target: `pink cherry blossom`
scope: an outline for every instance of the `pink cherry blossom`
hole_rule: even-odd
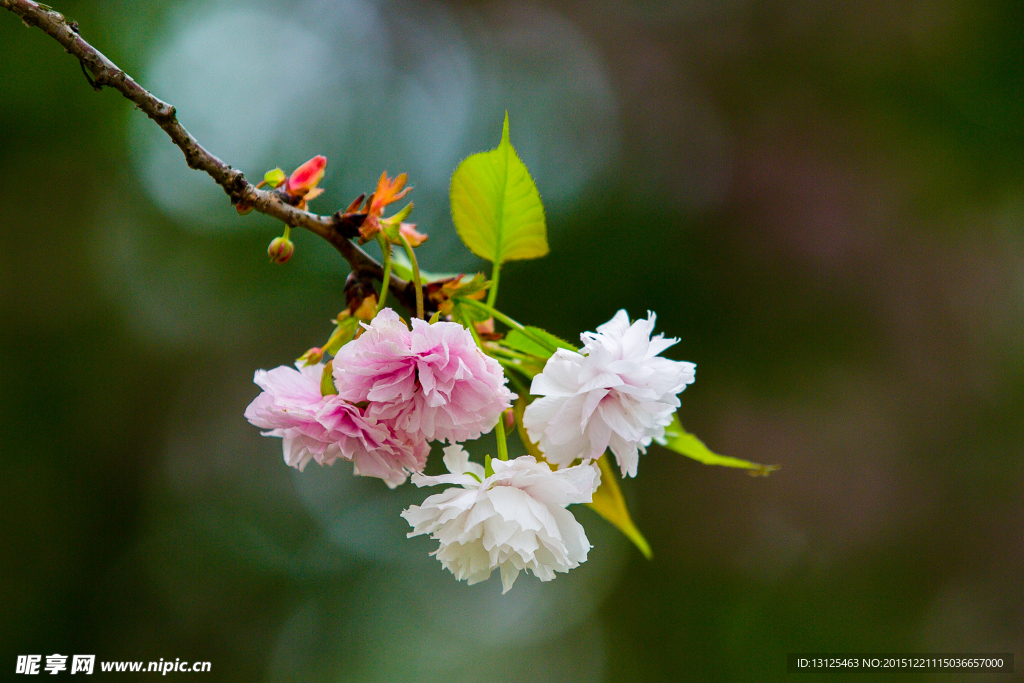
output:
[[[476,345],[469,331],[457,323],[440,322],[432,324],[414,318],[411,332],[392,309],[384,309],[374,319],[361,336],[341,349],[334,360],[334,377],[340,397],[352,403],[368,402],[366,415],[391,423],[400,431],[422,438],[455,442],[476,438],[493,428],[502,412],[510,407],[514,394],[505,386],[506,380],[498,362],[484,355]]]
[[[267,430],[264,435],[282,438],[285,463],[302,470],[311,459],[322,465],[330,465],[339,458],[354,462],[355,474],[380,478],[391,488],[405,482],[409,472],[422,471],[429,453],[429,446],[424,438],[415,438],[395,428],[392,423],[367,416],[362,410],[335,395],[321,396],[321,380],[324,364],[317,364],[296,370],[284,365],[269,371],[257,370],[253,381],[264,390],[246,409],[245,416],[252,424]]]

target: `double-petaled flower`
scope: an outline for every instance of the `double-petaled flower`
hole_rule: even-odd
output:
[[[412,437],[386,420],[379,420],[367,415],[366,411],[330,393],[324,395],[322,387],[324,364],[316,364],[295,369],[283,366],[268,371],[258,370],[253,380],[264,390],[246,409],[245,416],[255,426],[265,429],[264,435],[282,438],[285,463],[301,470],[312,460],[322,465],[330,465],[339,459],[353,462],[355,474],[380,478],[391,488],[405,482],[409,473],[423,470],[430,449],[425,439]]]
[[[390,422],[403,431],[417,437],[454,443],[477,438],[494,427],[503,411],[509,408],[514,395],[505,385],[507,381],[498,362],[487,356],[478,348],[469,331],[460,324],[445,322],[429,323],[413,318],[411,332],[393,310],[386,308],[377,315],[360,336],[340,349],[332,367],[339,397],[354,403],[366,403],[366,415]]]
[[[495,568],[500,570],[504,593],[511,589],[521,570],[529,570],[542,581],[552,580],[557,572],[566,572],[585,561],[591,547],[583,528],[566,508],[570,504],[590,502],[600,482],[600,470],[594,465],[581,465],[556,471],[531,456],[524,456],[508,461],[492,460],[493,474],[485,477],[485,467],[469,462],[467,453],[458,444],[444,448],[444,462],[450,474],[433,477],[415,473],[412,481],[418,486],[453,484],[451,488],[427,498],[422,505],[411,507],[401,514],[413,528],[410,537],[427,533],[441,544],[433,554],[458,580],[465,580],[471,585],[487,579]]]
[[[542,373],[534,377],[530,392],[541,397],[529,405],[524,413],[523,424],[548,461],[564,467],[579,459],[586,461],[597,459],[610,447],[624,476],[636,476],[638,457],[654,439],[661,438],[680,404],[677,395],[695,379],[695,364],[662,358],[659,354],[679,341],[658,335],[651,337],[655,321],[654,313],[631,324],[625,310],[620,310],[611,321],[598,327],[596,332],[580,335],[585,347],[579,353],[560,348],[548,361]]]

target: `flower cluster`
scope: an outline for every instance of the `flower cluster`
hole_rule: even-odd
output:
[[[380,478],[391,488],[405,482],[410,473],[416,486],[454,485],[401,513],[413,528],[409,536],[427,534],[440,543],[433,555],[458,579],[475,585],[499,568],[505,593],[524,569],[545,582],[585,561],[591,546],[582,527],[566,508],[571,504],[590,503],[602,480],[595,461],[610,448],[624,476],[636,476],[638,456],[655,439],[661,439],[679,404],[677,394],[694,381],[694,364],[666,359],[659,354],[678,341],[652,335],[655,315],[631,323],[623,310],[594,332],[581,334],[581,352],[558,348],[532,380],[531,394],[537,397],[524,411],[523,425],[543,453],[544,461],[528,454],[512,460],[488,460],[488,469],[472,462],[459,442],[475,439],[494,428],[515,397],[498,361],[484,353],[469,328],[454,322],[413,319],[411,329],[393,310],[385,308],[363,325],[361,334],[337,349],[333,362],[256,372],[255,381],[264,390],[247,408],[244,416],[270,436],[282,437],[285,462],[301,470],[311,460],[326,466],[341,458],[353,462],[355,474]],[[422,474],[430,450],[429,441],[451,442],[443,451],[448,474],[434,477]]]
[[[623,477],[636,477],[639,458],[653,440],[687,456],[768,472],[769,468],[713,454],[677,423],[678,394],[694,381],[695,364],[667,359],[660,355],[679,340],[653,335],[655,315],[631,322],[624,310],[594,331],[581,334],[581,350],[538,328],[521,325],[494,307],[502,263],[548,254],[545,217],[538,189],[510,143],[507,116],[498,148],[467,157],[454,172],[450,186],[452,219],[459,236],[472,253],[495,264],[489,281],[482,275],[432,275],[420,270],[414,250],[427,239],[407,220],[413,202],[385,217],[384,211],[410,193],[406,174],[381,175],[372,194],[362,194],[330,218],[334,236],[364,244],[374,240],[381,249],[381,269],[355,269],[344,286],[347,310],[334,319],[335,329],[325,343],[308,349],[292,367],[256,371],[255,382],[262,390],[244,413],[266,436],[281,437],[285,462],[301,471],[311,460],[327,466],[341,459],[353,463],[354,474],[378,478],[393,489],[410,479],[419,487],[449,485],[401,514],[413,529],[408,536],[428,535],[439,544],[433,555],[458,579],[475,585],[498,570],[506,593],[524,569],[544,582],[585,562],[592,545],[568,506],[588,503],[650,557],[650,547],[630,518],[610,457],[614,457]],[[321,193],[327,158],[316,156],[287,176],[279,167],[267,172],[262,183],[274,189],[273,195],[302,210]],[[472,462],[461,444],[493,431],[497,457],[486,456],[484,466]],[[286,263],[295,252],[288,227],[271,243],[267,253],[273,262]],[[442,443],[448,475],[431,476],[424,474],[433,441]],[[387,305],[390,292],[415,316],[409,324]],[[508,434],[517,433],[527,454],[509,459]],[[506,385],[519,387],[518,398]]]
[[[651,338],[655,322],[654,314],[631,324],[625,310],[620,310],[611,321],[598,327],[596,332],[581,334],[582,354],[561,348],[548,361],[543,372],[533,379],[531,394],[542,396],[526,409],[523,422],[531,439],[537,443],[548,461],[564,467],[578,459],[586,461],[599,458],[608,448],[614,454],[624,476],[636,477],[638,457],[654,439],[660,439],[680,404],[677,394],[695,379],[695,364],[662,358],[658,354],[676,343],[679,339],[664,339],[662,334]]]
[[[333,361],[334,375],[324,375],[326,366],[320,363],[295,370],[284,366],[269,371],[257,370],[254,380],[264,391],[246,408],[245,417],[267,435],[282,438],[285,462],[301,470],[311,460],[328,466],[339,458],[353,462],[356,474],[381,478],[392,488],[404,482],[410,472],[422,472],[432,439],[459,440],[474,438],[494,426],[513,398],[499,365],[477,347],[469,331],[457,323],[415,321],[411,332],[391,309],[383,309],[357,339],[344,346]]]

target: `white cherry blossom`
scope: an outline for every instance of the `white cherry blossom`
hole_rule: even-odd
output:
[[[600,470],[594,465],[583,465],[556,471],[531,456],[523,456],[510,461],[492,460],[493,475],[486,477],[484,467],[469,461],[467,452],[459,444],[444,448],[444,461],[450,473],[436,477],[414,474],[412,480],[417,486],[455,484],[451,488],[427,498],[421,506],[412,506],[401,515],[414,528],[409,537],[428,533],[441,544],[433,554],[459,580],[466,580],[471,585],[487,579],[495,568],[500,568],[504,593],[511,589],[520,571],[529,570],[542,581],[552,580],[557,572],[566,572],[584,562],[591,547],[583,528],[566,508],[568,504],[590,502],[600,482]]]
[[[548,461],[564,467],[579,459],[586,461],[597,459],[610,447],[624,476],[636,476],[639,455],[655,439],[660,439],[680,404],[677,395],[695,379],[695,364],[663,358],[658,355],[679,340],[664,338],[661,334],[651,337],[656,315],[630,323],[627,313],[621,309],[612,320],[581,336],[584,346],[580,353],[560,348],[548,361],[542,373],[534,378],[530,393],[541,397],[527,407],[522,421],[531,439],[536,442]]]

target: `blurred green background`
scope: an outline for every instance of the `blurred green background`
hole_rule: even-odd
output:
[[[327,214],[372,188],[381,170],[410,173],[426,269],[481,269],[455,238],[447,207],[447,179],[461,157],[496,145],[507,108],[514,141],[547,205],[551,255],[504,268],[500,304],[512,316],[573,339],[625,308],[635,317],[656,310],[659,330],[682,339],[666,355],[698,363],[697,381],[681,395],[684,424],[719,452],[784,467],[766,480],[700,465],[654,446],[623,488],[656,556],[649,563],[588,509],[578,512],[594,545],[588,563],[547,585],[525,575],[504,598],[497,579],[469,588],[442,572],[425,538],[407,540],[399,511],[428,493],[351,477],[348,464],[296,472],[283,465],[279,440],[263,438],[242,419],[255,369],[279,366],[325,340],[342,302],[346,265],[329,247],[300,231],[291,263],[269,266],[264,248],[280,227],[256,214],[239,218],[210,179],[190,169],[159,129],[114,91],[92,92],[76,63],[49,37],[0,12],[0,166],[3,170],[0,420],[2,424],[0,666],[11,673],[17,654],[96,654],[99,660],[207,660],[217,681],[772,681],[785,679],[786,652],[1011,651],[1024,666],[1024,26],[1020,1],[697,2],[381,2],[354,0],[68,2],[57,5],[99,49],[178,110],[181,120],[208,148],[252,177],[326,153],[326,193],[313,207]],[[929,675],[939,681],[1020,681],[1017,675]],[[905,680],[875,675],[797,675],[808,680]]]

